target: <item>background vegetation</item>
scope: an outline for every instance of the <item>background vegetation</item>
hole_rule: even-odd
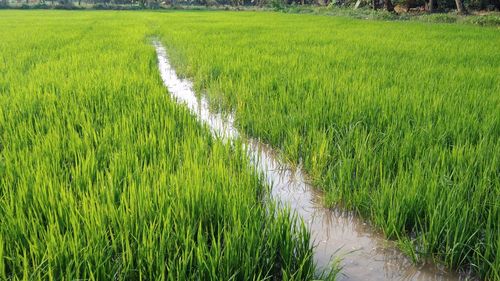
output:
[[[367,8],[375,10],[379,9],[383,9],[396,14],[405,14],[410,15],[435,12],[444,13],[452,12],[456,10],[459,14],[467,14],[471,11],[481,11],[472,13],[477,16],[493,11],[500,11],[500,0],[0,0],[0,8],[45,9],[86,9],[90,8],[95,9],[105,9],[128,10],[149,8],[153,9],[164,8],[171,8],[176,9],[187,8],[201,9],[205,8],[244,9],[266,9],[270,8],[278,10],[283,10],[294,9],[301,6],[303,11],[325,7],[336,10],[339,8],[349,8],[349,10],[355,10],[361,7]]]

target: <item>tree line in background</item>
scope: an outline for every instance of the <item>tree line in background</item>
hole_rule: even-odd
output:
[[[460,14],[467,14],[469,9],[474,10],[481,10],[496,11],[500,10],[500,0],[0,0],[0,7],[31,7],[48,8],[52,7],[61,8],[78,8],[91,6],[95,8],[119,8],[126,9],[159,8],[163,6],[187,6],[198,5],[214,7],[220,6],[277,7],[311,5],[337,7],[350,7],[355,8],[362,7],[368,7],[375,10],[380,9],[386,10],[393,13],[397,7],[397,12],[409,12],[410,10],[422,12],[446,12],[452,9],[457,11]]]

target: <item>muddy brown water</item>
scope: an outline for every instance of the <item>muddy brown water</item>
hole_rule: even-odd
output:
[[[402,253],[398,250],[393,242],[386,240],[367,223],[354,214],[337,209],[328,209],[323,207],[320,192],[308,183],[307,179],[300,168],[295,168],[280,160],[277,153],[269,146],[254,139],[247,139],[245,143],[250,158],[258,170],[264,174],[267,182],[271,187],[271,196],[281,204],[285,204],[305,221],[312,235],[314,246],[314,259],[320,270],[327,270],[331,265],[332,259],[341,258],[340,264],[342,268],[338,280],[438,280],[442,281],[455,280],[468,280],[467,276],[448,271],[443,268],[430,264],[419,266],[415,265]],[[177,103],[185,105],[203,123],[207,124],[214,135],[226,139],[234,139],[239,137],[238,131],[234,125],[234,117],[229,114],[224,115],[210,111],[207,99],[203,97],[197,98],[191,80],[179,78],[169,62],[166,50],[158,40],[152,43],[156,49],[161,77],[171,96]]]

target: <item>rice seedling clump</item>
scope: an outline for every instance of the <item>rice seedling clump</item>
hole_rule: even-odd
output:
[[[169,48],[177,69],[194,80],[198,89],[203,90],[220,109],[234,111],[238,126],[246,133],[279,148],[285,157],[304,166],[317,185],[326,191],[326,204],[352,208],[369,219],[390,238],[398,239],[403,249],[416,261],[436,260],[454,268],[472,269],[476,274],[487,279],[500,280],[500,51],[500,35],[498,29],[449,24],[432,24],[413,22],[385,22],[303,15],[288,15],[276,13],[193,13],[168,15],[168,27],[161,25],[162,40]]]
[[[277,209],[265,200],[267,190],[259,176],[251,167],[240,143],[229,144],[215,138],[186,109],[175,104],[169,97],[158,74],[156,56],[150,40],[153,31],[151,18],[159,19],[163,14],[98,12],[82,13],[52,12],[22,12],[0,11],[0,156],[0,280],[261,280],[278,279],[299,280],[310,279],[313,273],[312,252],[307,229],[286,210]]]

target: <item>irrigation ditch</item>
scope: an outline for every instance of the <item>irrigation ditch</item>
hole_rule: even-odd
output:
[[[395,242],[387,240],[368,223],[357,216],[353,213],[339,209],[327,209],[322,204],[322,193],[308,182],[307,177],[300,167],[294,167],[280,158],[278,153],[269,146],[256,139],[241,136],[234,124],[234,117],[230,114],[224,115],[210,111],[208,101],[204,96],[196,97],[191,80],[179,78],[170,64],[166,50],[159,40],[153,40],[153,44],[156,50],[161,77],[172,98],[179,104],[186,105],[199,121],[207,125],[215,136],[229,140],[242,138],[252,164],[262,173],[271,189],[272,198],[283,206],[287,206],[304,221],[311,233],[314,246],[314,258],[319,270],[328,270],[333,266],[340,266],[341,271],[338,275],[338,280],[437,280],[443,281],[460,280],[469,280],[470,277],[448,270],[438,265],[430,263],[422,265],[416,265],[397,248]]]

